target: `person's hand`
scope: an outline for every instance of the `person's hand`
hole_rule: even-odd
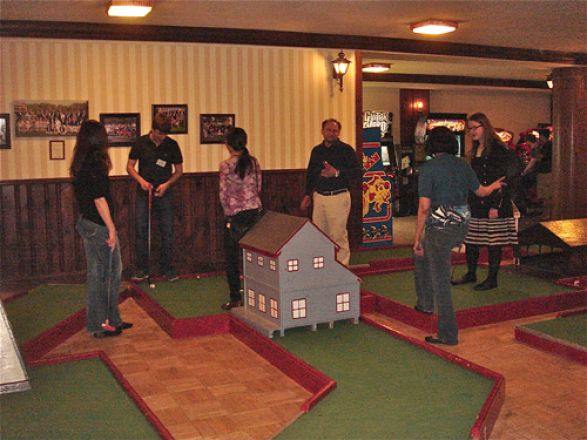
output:
[[[495,181],[490,185],[489,186],[493,191],[495,190],[499,190],[505,186],[507,186],[507,183],[503,181],[507,178],[504,176],[503,176],[501,177]]]
[[[417,239],[414,241],[413,250],[415,255],[418,256],[424,256],[424,250],[422,245],[419,239]]]
[[[300,204],[300,210],[306,210],[311,204],[311,198],[309,195],[305,195],[302,200]]]
[[[167,183],[163,183],[158,186],[154,193],[155,197],[162,197],[168,189],[169,188],[169,184]]]
[[[142,190],[147,191],[152,190],[153,186],[151,183],[143,179],[140,181],[140,185],[142,189]]]
[[[106,239],[106,244],[112,249],[114,249],[116,245],[117,237],[116,231],[115,229],[111,229],[110,231],[109,229],[109,236],[107,240]]]
[[[499,217],[499,212],[497,208],[490,208],[489,211],[488,218],[493,219],[495,219]]]
[[[320,175],[323,177],[334,177],[338,174],[338,170],[332,166],[329,162],[325,161],[323,163],[324,166],[322,170]]]

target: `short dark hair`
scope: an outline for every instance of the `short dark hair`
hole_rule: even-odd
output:
[[[170,118],[166,115],[162,113],[158,113],[153,117],[152,124],[152,130],[158,130],[166,134],[170,133],[171,129],[171,123]]]
[[[431,130],[426,141],[426,153],[431,156],[438,153],[446,153],[454,155],[458,154],[458,143],[455,134],[448,128],[444,126],[438,126]]]
[[[331,118],[324,120],[322,123],[322,129],[324,129],[326,125],[327,124],[331,122],[335,123],[338,127],[339,131],[340,131],[342,127],[341,128],[341,123],[337,120],[333,118]]]

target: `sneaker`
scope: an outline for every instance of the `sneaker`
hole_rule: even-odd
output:
[[[134,282],[139,282],[139,283],[147,279],[148,278],[148,274],[147,274],[143,271],[137,271],[131,278],[131,280]]]
[[[178,280],[179,278],[179,277],[175,271],[169,271],[165,276],[166,279],[170,282],[174,282]]]

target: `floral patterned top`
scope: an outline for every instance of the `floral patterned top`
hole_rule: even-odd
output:
[[[235,171],[236,165],[238,160],[238,156],[232,156],[220,164],[219,174],[220,176],[220,200],[225,216],[232,216],[242,211],[253,209],[260,209],[262,205],[259,195],[262,183],[261,169],[257,160],[252,156],[252,170],[242,180]]]

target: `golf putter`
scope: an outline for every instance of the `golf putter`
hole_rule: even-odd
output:
[[[112,268],[112,263],[114,248],[111,248],[109,251],[108,267],[107,284],[107,299],[106,320],[100,325],[104,330],[112,332],[117,328],[109,324],[109,315],[111,304],[111,284],[112,278],[111,274]]]
[[[151,281],[151,239],[152,229],[151,225],[152,215],[152,188],[149,188],[148,195],[148,265],[147,267],[148,271],[148,275],[147,280],[149,288],[155,288],[155,284]]]

